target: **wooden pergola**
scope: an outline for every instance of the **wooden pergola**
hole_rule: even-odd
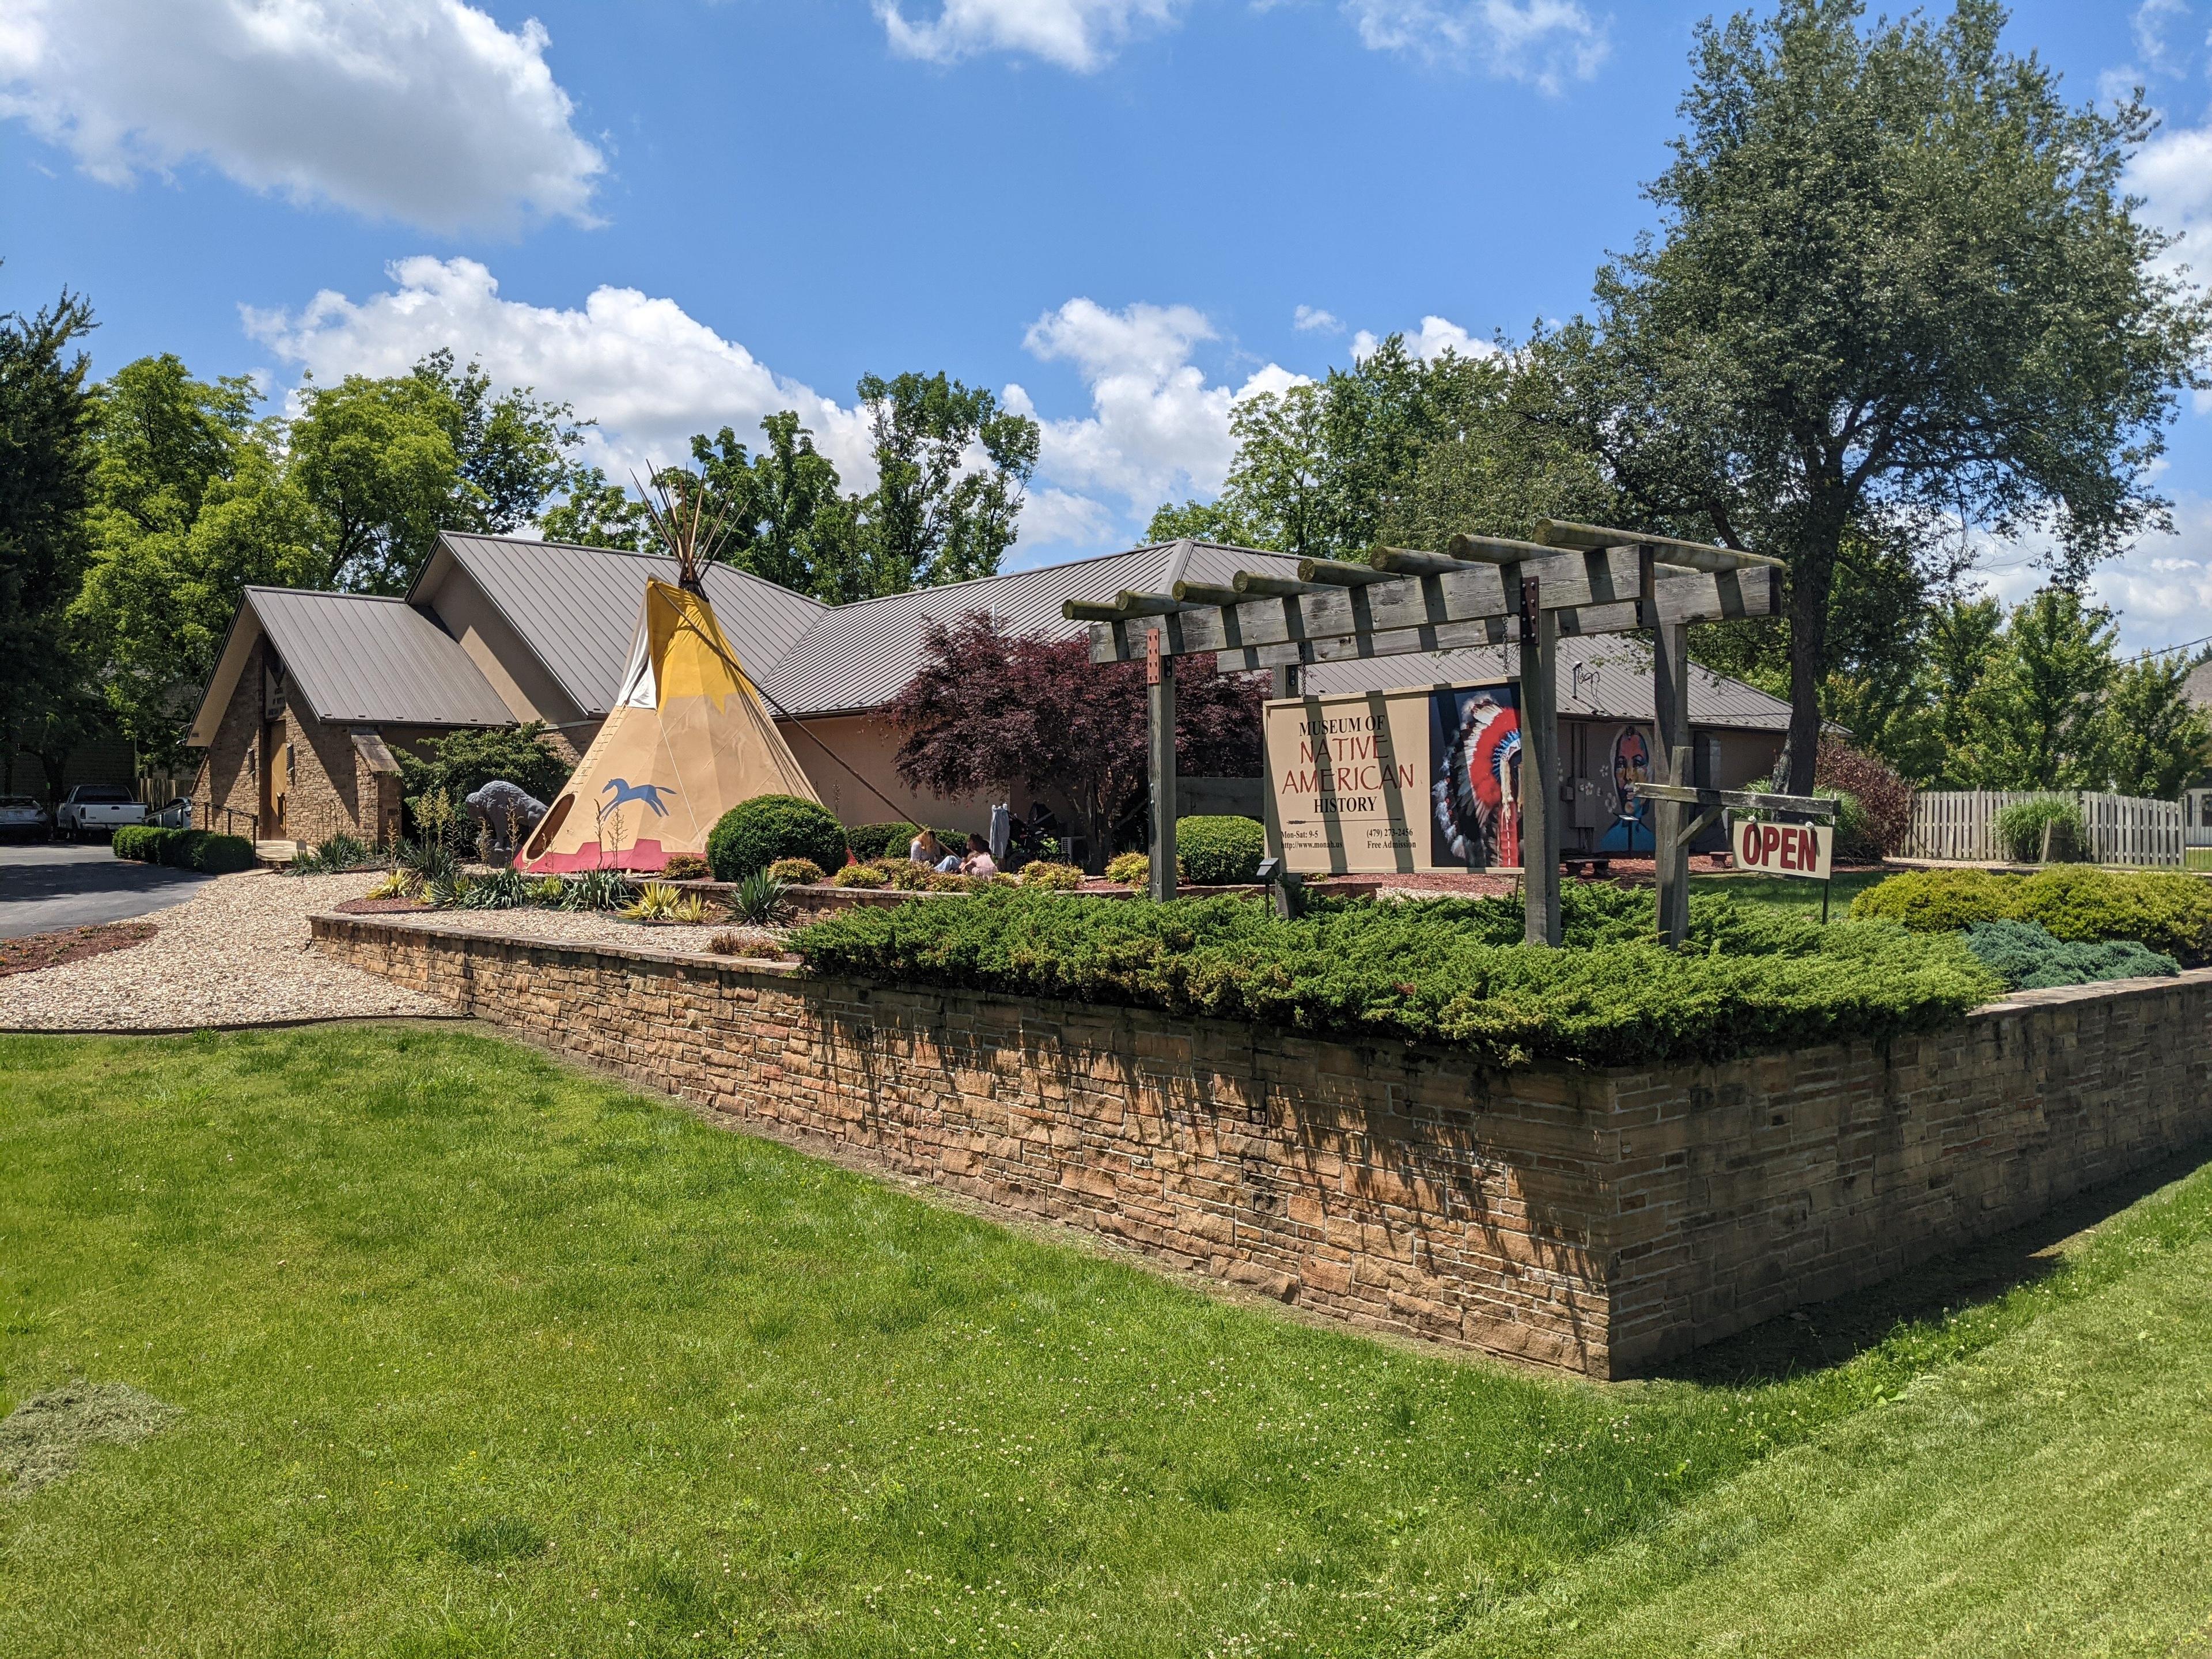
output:
[[[1066,617],[1090,623],[1091,659],[1098,663],[1143,660],[1148,665],[1152,831],[1151,896],[1170,898],[1176,885],[1176,659],[1212,653],[1222,673],[1517,642],[1522,735],[1522,839],[1528,941],[1556,945],[1560,939],[1556,655],[1560,635],[1649,632],[1655,656],[1654,720],[1662,781],[1638,788],[1653,804],[1659,934],[1678,945],[1686,933],[1688,844],[1727,805],[1826,818],[1832,804],[1807,798],[1696,788],[1692,776],[1687,697],[1686,629],[1693,623],[1783,615],[1784,565],[1765,556],[1624,530],[1540,520],[1534,542],[1455,535],[1441,553],[1378,547],[1364,562],[1305,559],[1291,578],[1240,571],[1227,586],[1174,579],[1188,562],[1188,546],[1176,549],[1167,593],[1121,592],[1111,605],[1067,601]]]

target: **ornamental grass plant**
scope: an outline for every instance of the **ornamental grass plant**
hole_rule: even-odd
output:
[[[1824,927],[1808,917],[1767,913],[1714,895],[1693,899],[1690,947],[1677,953],[1650,939],[1650,896],[1601,886],[1571,889],[1567,948],[1553,951],[1519,944],[1520,907],[1510,900],[1317,904],[1308,915],[1289,921],[1249,901],[1227,897],[1139,905],[1017,890],[980,893],[968,902],[848,912],[800,930],[792,944],[812,971],[919,985],[1162,1009],[1345,1038],[1382,1037],[1449,1044],[1499,1067],[1543,1060],[1601,1066],[1717,1060],[1750,1051],[1856,1037],[1887,1038],[1947,1024],[2005,988],[1958,937],[1920,936],[1893,922],[1847,921]]]

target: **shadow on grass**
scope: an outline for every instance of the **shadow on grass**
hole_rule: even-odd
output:
[[[2146,1196],[2212,1162],[2212,1139],[2170,1155],[2141,1171],[2070,1198],[2034,1220],[1984,1242],[1931,1258],[1877,1285],[1786,1314],[1657,1367],[1650,1376],[1710,1386],[1747,1386],[1777,1382],[1844,1364],[1888,1340],[1903,1327],[1934,1323],[1950,1315],[1992,1302],[2064,1269],[2067,1241],[2105,1222]]]

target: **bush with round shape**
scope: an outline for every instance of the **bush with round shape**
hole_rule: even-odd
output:
[[[1998,811],[1992,827],[1996,839],[2013,863],[2081,863],[2087,860],[2088,839],[2086,823],[2077,803],[2063,797],[2051,796],[2014,803]]]
[[[125,825],[117,828],[111,839],[111,852],[115,858],[159,864],[161,849],[166,840],[179,832],[158,826],[144,825]]]
[[[820,884],[824,878],[824,872],[821,866],[807,858],[788,858],[779,860],[767,866],[765,873],[770,879],[787,885]]]
[[[842,889],[881,890],[887,885],[886,879],[880,868],[873,865],[848,864],[838,868],[830,878],[830,885]]]
[[[1069,890],[1081,888],[1085,878],[1084,872],[1078,867],[1068,864],[1036,860],[1024,866],[1018,881],[1024,888],[1055,890]]]
[[[904,857],[913,839],[920,834],[920,826],[904,821],[866,823],[849,828],[846,837],[854,857],[863,862],[871,862],[887,856]]]
[[[1108,863],[1104,873],[1108,880],[1133,889],[1143,886],[1149,879],[1151,861],[1148,854],[1139,852],[1129,852],[1117,855]]]
[[[1202,816],[1180,819],[1176,829],[1180,867],[1190,884],[1200,886],[1249,884],[1257,880],[1258,866],[1265,855],[1265,830],[1258,820],[1232,816]]]
[[[805,858],[824,868],[834,868],[846,862],[848,840],[838,820],[817,803],[789,795],[769,794],[748,799],[726,812],[708,836],[707,854],[715,878],[725,882],[738,881],[782,859]]]
[[[252,868],[257,861],[253,843],[244,837],[196,830],[166,832],[175,838],[161,844],[161,861],[173,866],[208,873],[234,873]]]
[[[711,878],[711,867],[705,859],[694,854],[678,854],[671,856],[660,874],[665,880],[677,882],[704,879]]]
[[[1914,870],[1887,878],[1857,895],[1850,909],[1853,918],[1894,921],[1917,933],[1955,932],[1977,922],[2009,918],[2021,878],[1977,869]]]

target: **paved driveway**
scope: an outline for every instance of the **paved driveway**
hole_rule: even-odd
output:
[[[0,938],[11,938],[80,925],[124,920],[184,901],[213,877],[198,872],[176,871],[114,857],[106,844],[0,845]]]

